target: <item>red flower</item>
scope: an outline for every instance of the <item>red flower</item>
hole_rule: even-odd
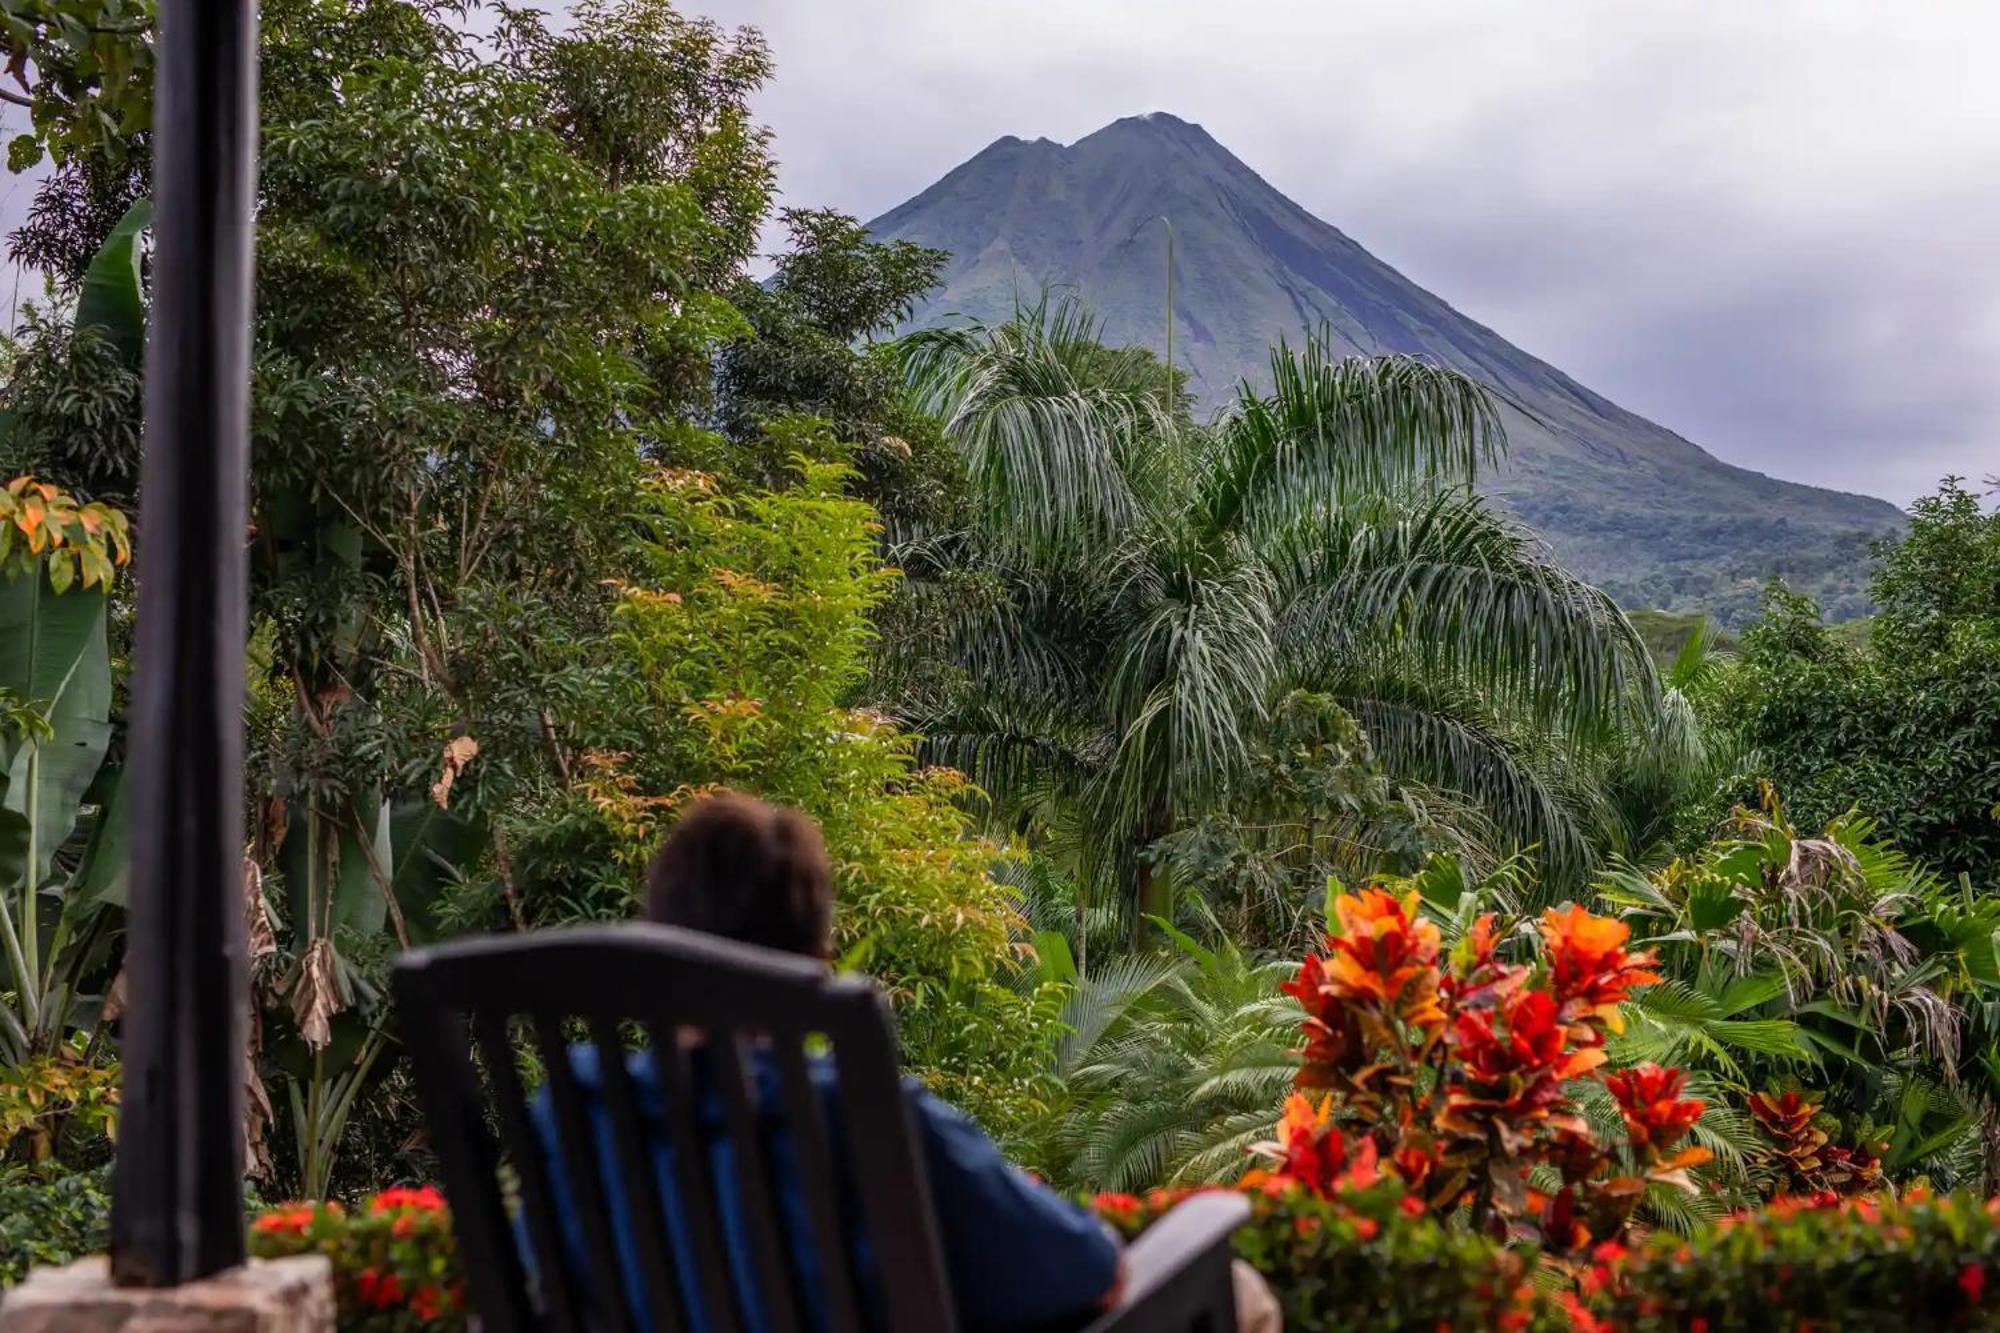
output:
[[[1413,1190],[1420,1190],[1439,1164],[1439,1155],[1435,1148],[1405,1143],[1396,1148],[1390,1156],[1390,1165],[1400,1179]],[[1422,1212],[1422,1206],[1419,1202],[1418,1211]]]
[[[384,1190],[374,1196],[369,1203],[369,1212],[379,1214],[406,1208],[413,1208],[422,1211],[436,1211],[445,1207],[445,1199],[435,1186],[425,1185],[417,1188],[397,1187]]]
[[[1495,1079],[1511,1074],[1546,1071],[1561,1081],[1581,1077],[1605,1061],[1603,1052],[1596,1050],[1567,1051],[1570,1034],[1564,1026],[1554,998],[1541,990],[1524,990],[1507,996],[1494,1012],[1470,1011],[1459,1016],[1460,1049],[1472,1078]],[[1503,1042],[1494,1035],[1494,1014],[1504,1019],[1506,1036]]]
[[[1132,1225],[1138,1221],[1143,1211],[1142,1201],[1134,1194],[1120,1192],[1099,1193],[1092,1201],[1093,1211],[1119,1225]]]
[[[1968,1305],[1975,1307],[1979,1306],[1983,1298],[1986,1276],[1983,1264],[1975,1262],[1965,1266],[1959,1275],[1957,1284],[1966,1297]]]
[[[417,1288],[410,1300],[410,1309],[420,1319],[427,1322],[437,1319],[442,1311],[443,1301],[439,1288],[433,1285],[425,1285]]]
[[[1281,1172],[1303,1184],[1314,1193],[1325,1195],[1333,1191],[1347,1162],[1344,1138],[1339,1129],[1331,1124],[1331,1098],[1323,1098],[1317,1107],[1306,1095],[1294,1093],[1287,1099],[1280,1127]]]
[[[1685,1080],[1680,1070],[1664,1069],[1649,1061],[1630,1070],[1607,1074],[1603,1081],[1619,1105],[1633,1147],[1663,1153],[1688,1132],[1706,1110],[1704,1101],[1679,1099]]]
[[[354,1279],[357,1292],[364,1304],[376,1309],[386,1309],[400,1302],[403,1296],[400,1278],[394,1273],[383,1273],[372,1267],[361,1270]]]

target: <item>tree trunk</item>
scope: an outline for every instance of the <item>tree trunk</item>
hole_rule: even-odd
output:
[[[1173,822],[1171,814],[1161,814],[1148,821],[1138,837],[1138,851],[1141,859],[1137,868],[1135,904],[1132,939],[1134,948],[1150,947],[1157,934],[1151,919],[1171,920],[1174,893],[1170,875],[1143,859],[1147,849],[1172,831]]]

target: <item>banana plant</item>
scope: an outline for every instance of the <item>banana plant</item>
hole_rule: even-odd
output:
[[[114,777],[99,780],[111,739],[111,673],[106,631],[108,593],[116,567],[130,559],[124,515],[103,505],[81,504],[55,487],[20,477],[0,492],[0,735],[0,940],[10,1004],[0,1005],[0,1049],[14,1065],[50,1052],[65,1036],[75,998],[72,972],[95,939],[99,907],[112,891],[123,848],[123,822]],[[96,821],[65,875],[57,857],[92,807]]]
[[[107,505],[83,502],[53,485],[23,475],[0,490],[0,968],[0,996],[0,1053],[12,1067],[49,1056],[65,1042],[77,1002],[76,977],[103,938],[104,908],[119,897],[125,860],[123,804],[118,773],[104,768],[111,741],[112,674],[107,634],[107,608],[114,579],[132,553],[126,516]],[[117,225],[84,277],[75,314],[76,328],[95,330],[136,368],[143,347],[142,243],[151,205],[141,200]],[[0,410],[0,432],[12,428],[12,414]]]

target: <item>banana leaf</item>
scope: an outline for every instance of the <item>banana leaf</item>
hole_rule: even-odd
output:
[[[122,217],[85,272],[76,313],[77,328],[93,327],[104,333],[121,351],[129,365],[138,366],[143,353],[144,313],[140,268],[140,236],[152,221],[152,205],[150,199],[138,199]]]
[[[40,567],[0,581],[0,686],[43,711],[51,732],[44,738],[9,737],[1,747],[0,794],[0,883],[39,886],[48,876],[53,856],[75,827],[83,800],[102,764],[110,742],[111,675],[106,634],[106,600],[102,591],[76,589],[57,595]]]

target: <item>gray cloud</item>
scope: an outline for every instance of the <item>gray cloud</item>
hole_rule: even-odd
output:
[[[835,206],[867,218],[894,206],[1003,133],[1070,141],[1122,115],[1161,108],[1199,122],[1275,185],[1468,314],[1611,397],[1735,462],[1789,478],[1908,501],[1949,471],[1979,477],[2000,467],[2000,84],[1988,69],[2000,22],[1992,0],[1365,0],[679,0],[685,10],[765,30],[780,67],[757,107],[774,131],[786,203]],[[0,185],[0,221],[17,222],[32,186],[13,178]]]
[[[1002,133],[1071,140],[1122,114],[1164,108],[1201,123],[1282,190],[1463,310],[1601,391],[1735,462],[1796,479],[1908,500],[1951,471],[1977,476],[2000,467],[2000,276],[2000,86],[1981,65],[2000,32],[2000,9],[1980,0],[1882,5],[1873,0],[1767,0],[1744,6],[1693,0],[1410,0],[1328,4],[1288,0],[690,0],[690,7],[767,32],[780,67],[759,108],[774,129],[788,203],[831,204],[867,217],[896,204]]]

